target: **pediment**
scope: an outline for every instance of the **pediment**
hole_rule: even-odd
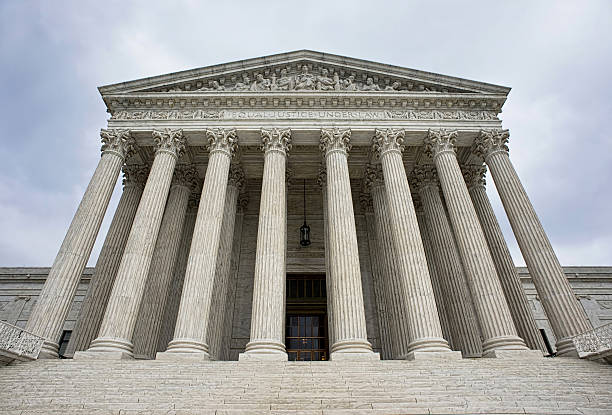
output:
[[[314,93],[395,94],[414,93],[425,94],[484,94],[507,95],[510,89],[506,87],[368,61],[323,53],[304,50],[233,62],[100,87],[101,95],[165,94],[180,95],[203,94],[209,95],[228,94],[260,94],[264,93],[310,94]]]

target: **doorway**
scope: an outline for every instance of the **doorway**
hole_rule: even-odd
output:
[[[327,307],[325,274],[307,275],[287,274],[286,302],[287,306],[286,319],[285,342],[289,361],[321,361],[328,360]]]

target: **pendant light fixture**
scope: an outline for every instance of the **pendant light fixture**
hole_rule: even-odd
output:
[[[306,222],[306,193],[305,184],[306,180],[304,178],[303,191],[304,214],[304,222],[300,229],[300,244],[305,247],[311,245],[310,236],[310,228]]]

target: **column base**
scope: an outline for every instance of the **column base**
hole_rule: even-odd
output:
[[[49,341],[50,340],[45,339],[42,346],[39,354],[37,358],[40,359],[59,359],[59,346],[57,343]]]
[[[412,360],[407,357],[413,353],[447,353],[452,352],[448,343],[444,338],[438,337],[432,337],[428,338],[420,338],[412,342],[407,346],[409,352],[404,356],[398,359],[405,359]]]
[[[483,354],[483,358],[513,359],[514,360],[529,360],[540,359],[544,358],[543,353],[539,350],[519,350],[495,349]]]
[[[462,360],[462,355],[460,351],[423,351],[417,350],[409,353],[403,357],[404,360],[413,361],[455,361]]]
[[[330,356],[330,361],[336,362],[351,361],[380,361],[380,353],[369,352],[332,352]]]
[[[117,360],[117,356],[126,355],[120,359],[133,359],[133,344],[129,340],[118,338],[100,337],[93,340],[89,348],[85,353],[108,354],[107,357],[100,357],[100,359],[108,359]],[[76,352],[74,358],[76,358]]]
[[[135,360],[132,354],[126,352],[116,351],[78,351],[74,353],[73,360],[98,360],[102,361],[115,360]]]
[[[557,341],[556,344],[557,351],[555,356],[562,357],[577,358],[579,357],[576,349],[572,339],[570,338],[564,338]]]
[[[343,340],[337,341],[332,345],[330,349],[331,355],[338,354],[372,354],[373,352],[371,345],[367,340],[359,339],[345,339]]]
[[[195,354],[205,354],[210,361],[209,353],[209,349],[207,344],[201,341],[185,338],[179,338],[177,339],[173,339],[168,345],[167,349],[165,353]]]
[[[160,361],[185,362],[207,362],[211,360],[209,354],[205,352],[171,352],[167,351],[165,352],[158,352],[156,355],[155,360]]]
[[[525,343],[522,339],[517,336],[513,335],[507,336],[500,336],[491,338],[484,341],[482,346],[483,350],[483,357],[494,351],[505,350],[525,351],[529,351]]]

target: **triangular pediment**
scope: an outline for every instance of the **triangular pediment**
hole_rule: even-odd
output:
[[[239,93],[247,94],[272,92],[281,93],[354,93],[359,94],[382,93],[478,94],[507,95],[510,89],[506,87],[368,61],[306,50],[298,51],[210,66],[105,86],[99,88],[101,95],[134,94],[200,94]]]

